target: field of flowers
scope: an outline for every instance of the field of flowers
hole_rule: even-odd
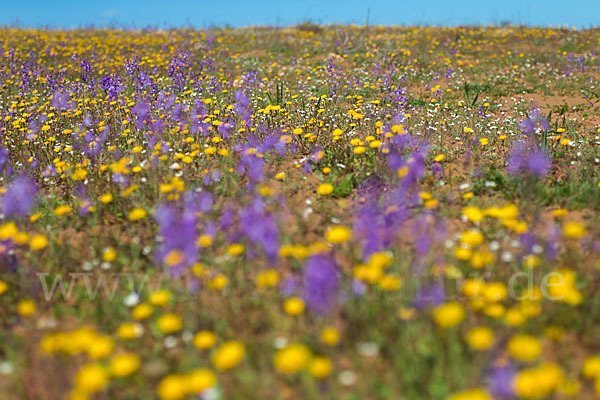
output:
[[[600,104],[600,31],[511,27],[421,28],[301,25],[296,27],[193,30],[0,30],[0,399],[450,399],[454,400],[595,398],[600,391]]]

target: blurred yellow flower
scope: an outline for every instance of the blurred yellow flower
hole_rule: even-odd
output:
[[[351,235],[351,230],[345,227],[341,226],[334,226],[329,229],[326,234],[326,240],[330,243],[336,244],[340,244],[345,242],[350,239]]]
[[[530,335],[524,334],[515,334],[509,341],[507,345],[507,351],[511,357],[524,362],[531,362],[536,360],[541,355],[542,347],[540,340]]]
[[[470,347],[476,350],[481,351],[486,350],[493,344],[494,340],[494,335],[491,329],[484,327],[477,327],[472,329],[468,332],[466,336],[466,340]]]
[[[326,327],[321,330],[320,335],[321,341],[325,344],[329,346],[333,346],[339,343],[340,338],[340,334],[339,333],[335,328],[331,327]]]
[[[175,314],[165,314],[158,318],[157,325],[160,330],[165,333],[172,333],[180,330],[182,326],[182,322],[181,317]]]
[[[459,303],[455,301],[451,301],[440,305],[435,308],[432,312],[432,316],[434,320],[437,325],[443,328],[449,328],[454,326],[460,323],[464,319],[465,313],[464,308]]]
[[[21,300],[17,305],[17,310],[20,315],[24,317],[27,317],[31,315],[36,312],[36,307],[35,303],[31,300]]]
[[[132,374],[138,370],[140,366],[140,360],[138,356],[132,353],[122,353],[114,356],[111,360],[109,367],[112,375],[118,377],[123,377],[128,376]]]
[[[300,314],[304,311],[305,305],[304,301],[302,299],[295,297],[290,297],[284,301],[284,303],[283,307],[285,312],[290,315],[295,316]]]
[[[40,234],[35,234],[30,240],[29,244],[31,249],[34,250],[40,250],[45,248],[48,244],[48,240],[44,235]]]
[[[319,194],[324,196],[332,193],[334,189],[334,187],[332,184],[328,183],[323,183],[318,186],[317,191]]]
[[[331,374],[332,368],[332,363],[330,359],[326,357],[316,357],[312,359],[309,365],[309,370],[310,374],[317,378],[322,379],[326,378]]]
[[[140,208],[135,208],[130,211],[130,212],[128,217],[130,221],[137,221],[142,219],[146,217],[147,213],[148,212],[144,209]]]
[[[291,344],[276,352],[273,358],[273,364],[278,371],[285,374],[289,374],[297,372],[307,367],[311,357],[311,354],[309,350],[305,345],[296,343],[297,344]]]
[[[244,344],[238,341],[229,341],[224,343],[213,353],[212,362],[216,369],[223,371],[231,369],[240,364],[243,359],[245,352],[245,348]]]
[[[98,364],[86,364],[78,372],[75,378],[75,384],[76,388],[87,394],[92,394],[97,392],[108,384],[108,376],[104,369],[105,368]]]
[[[212,347],[216,344],[217,340],[217,336],[213,332],[207,331],[201,331],[196,333],[194,337],[193,342],[194,346],[200,349],[207,349]]]

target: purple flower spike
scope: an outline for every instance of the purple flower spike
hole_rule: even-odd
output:
[[[35,196],[37,189],[33,181],[27,175],[21,175],[14,180],[9,186],[3,198],[2,209],[5,217],[22,216],[27,215],[32,209],[36,202]]]
[[[333,261],[327,257],[322,255],[316,255],[309,258],[304,269],[304,298],[309,309],[317,314],[323,315],[327,313],[333,305],[333,301],[338,287],[338,271],[337,267]]]

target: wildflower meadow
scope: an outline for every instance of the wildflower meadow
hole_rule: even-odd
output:
[[[437,399],[460,400],[519,399],[590,399],[600,394],[600,29],[530,28],[519,26],[445,28],[302,24],[288,28],[158,29],[0,29],[0,399],[202,399]]]

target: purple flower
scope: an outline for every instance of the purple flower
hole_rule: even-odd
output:
[[[317,314],[323,315],[327,313],[332,306],[338,286],[338,269],[335,263],[330,259],[323,255],[316,255],[309,258],[306,263],[304,270],[304,287],[303,296],[309,309]]]
[[[530,154],[527,160],[526,167],[532,174],[538,177],[542,177],[546,175],[550,169],[551,163],[550,159],[546,153],[543,150],[539,149]]]
[[[442,284],[436,283],[418,290],[415,296],[414,302],[414,306],[418,309],[423,309],[427,307],[434,307],[439,305],[444,301],[446,297],[444,287]]]
[[[6,217],[23,216],[28,214],[36,203],[36,199],[35,195],[37,190],[36,186],[32,179],[25,175],[21,175],[14,179],[8,187],[3,197],[2,210],[5,216]]]
[[[505,365],[505,366],[493,368],[488,377],[488,388],[491,394],[495,398],[512,398],[514,395],[513,381],[516,374],[515,369],[510,365]]]
[[[10,156],[9,150],[4,146],[0,145],[0,171],[1,173],[4,169],[9,160]]]
[[[548,174],[551,166],[551,159],[549,155],[536,144],[531,141],[525,141],[521,140],[516,142],[507,160],[507,171],[512,175],[517,175],[522,172],[528,173],[539,178],[543,177]]]
[[[240,227],[240,232],[244,235],[253,243],[260,246],[270,262],[275,263],[278,257],[279,247],[279,231],[274,216],[266,211],[264,201],[258,197],[253,200],[251,204],[243,208],[239,213]]]
[[[535,132],[535,121],[532,121],[529,117],[525,119],[521,120],[518,125],[521,130],[522,130],[529,135],[533,135]]]
[[[198,248],[196,244],[197,231],[196,226],[197,220],[196,215],[196,210],[193,197],[187,194],[184,197],[184,206],[182,211],[178,211],[173,205],[162,205],[156,210],[155,217],[159,227],[159,233],[162,238],[162,242],[157,251],[156,255],[158,263],[165,263],[170,267],[170,271],[173,276],[180,276],[184,268],[190,266],[197,260],[198,254]]]

